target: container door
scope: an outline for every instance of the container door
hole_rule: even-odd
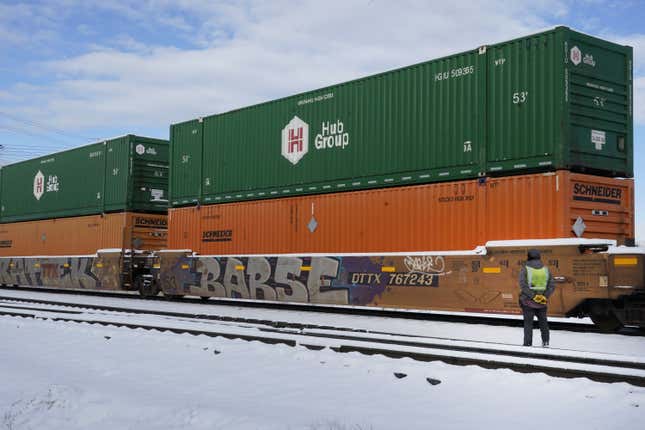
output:
[[[202,195],[201,179],[202,175],[203,122],[199,119],[178,124],[171,125],[170,178],[170,202],[172,206],[179,206],[193,204],[200,200]]]
[[[496,45],[488,48],[488,121],[487,171],[491,173],[511,173],[528,169],[547,169],[555,163],[556,153],[561,137],[561,123],[562,111],[560,86],[563,66],[558,41],[562,33],[558,30]]]
[[[169,146],[167,142],[161,140],[132,136],[131,140],[132,156],[131,171],[131,190],[127,209],[134,211],[157,212],[166,212],[168,207],[168,174]]]
[[[126,220],[126,231],[124,243],[124,247],[130,247],[141,250],[158,250],[167,248],[168,232],[167,215],[155,214],[151,214],[129,213]]]
[[[634,240],[634,181],[630,179],[622,179],[606,178],[595,175],[569,174],[566,182],[562,181],[567,188],[567,194],[568,218],[564,220],[566,232],[571,236],[575,235],[574,230],[577,230],[581,237],[590,238],[603,238],[615,240],[621,245]]]
[[[565,60],[568,78],[568,102],[570,129],[569,139],[570,147],[570,165],[589,172],[608,173],[613,176],[633,176],[632,151],[632,48],[613,44],[571,31],[569,38],[565,45],[566,56]]]

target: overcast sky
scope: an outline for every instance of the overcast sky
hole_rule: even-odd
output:
[[[568,1],[546,0],[435,1],[335,0],[294,1],[138,0],[77,1],[73,0],[18,2],[0,0],[0,145],[0,164],[100,139],[130,133],[167,138],[169,124],[207,114],[211,114],[395,68],[527,34],[561,24],[635,48],[634,54],[637,188],[640,184],[638,170],[645,158],[639,146],[645,134],[645,68],[645,2],[588,0]],[[638,212],[645,211],[645,199],[637,199]]]

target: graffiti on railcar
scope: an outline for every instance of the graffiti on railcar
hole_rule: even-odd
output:
[[[82,289],[120,289],[119,275],[120,271],[120,262],[118,256],[102,255],[98,257],[34,257],[0,258],[0,283],[30,286]]]
[[[439,276],[447,274],[442,256],[429,258],[378,256],[340,256],[304,257],[290,256],[268,257],[259,256],[249,257],[197,257],[167,253],[162,258],[161,284],[164,291],[170,294],[189,294],[218,297],[332,304],[366,305],[374,303],[387,291],[395,287],[418,288],[439,287]]]

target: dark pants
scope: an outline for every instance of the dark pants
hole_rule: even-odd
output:
[[[524,345],[528,346],[532,345],[533,331],[533,324],[534,316],[537,316],[539,326],[541,333],[542,343],[549,343],[549,329],[547,319],[547,307],[537,309],[526,306],[522,306],[524,322]]]

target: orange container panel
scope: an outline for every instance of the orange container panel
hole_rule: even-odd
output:
[[[633,180],[620,180],[561,171],[554,173],[528,175],[373,190],[171,209],[169,221],[169,249],[190,249],[203,255],[298,253],[397,252],[470,249],[487,241],[538,238],[575,237],[572,227],[579,216],[586,225],[582,237],[598,237],[615,239],[621,242],[634,237],[633,212]]]
[[[147,250],[158,250],[166,247],[167,237],[167,216],[123,212],[108,214],[32,221],[0,224],[0,256],[45,256],[94,254],[98,249],[115,248],[133,248]]]
[[[568,197],[566,210],[568,211],[568,221],[572,224],[580,217],[586,225],[585,236],[589,237],[615,239],[622,243],[626,238],[635,239],[634,184],[633,179],[622,180],[577,174],[570,174],[570,180],[565,182],[566,189],[564,194]]]

